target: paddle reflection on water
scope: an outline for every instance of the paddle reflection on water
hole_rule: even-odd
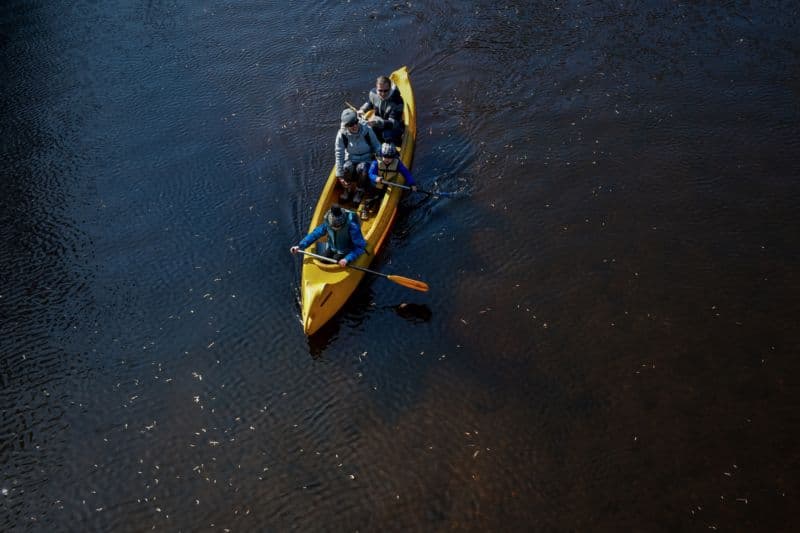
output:
[[[432,317],[432,311],[426,304],[406,303],[402,303],[397,305],[389,307],[399,316],[413,323],[422,323],[430,321]]]
[[[340,335],[343,321],[348,329],[357,328],[363,323],[371,309],[375,308],[375,293],[369,283],[364,283],[353,295],[339,314],[329,321],[313,334],[307,337],[309,354],[315,359],[319,359],[331,345]],[[391,310],[398,316],[413,324],[420,324],[429,322],[433,316],[432,310],[428,305],[411,302],[403,302],[398,304],[381,306],[382,309]],[[390,322],[396,319],[386,314],[386,320]]]

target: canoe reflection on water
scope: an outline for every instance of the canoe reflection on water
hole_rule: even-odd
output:
[[[423,304],[407,303],[403,303],[391,307],[399,316],[414,323],[428,322],[432,316],[432,312],[428,306]]]
[[[371,284],[360,285],[346,305],[346,311],[337,318],[326,323],[313,334],[307,337],[309,352],[313,359],[321,357],[330,345],[339,338],[343,325],[346,330],[360,330],[365,319],[375,307],[375,294],[371,285]]]
[[[324,325],[312,335],[307,337],[309,352],[313,359],[321,357],[330,344],[338,338],[341,331],[341,320],[332,320]],[[393,306],[384,306],[383,309],[390,309],[404,319],[416,324],[427,322],[432,318],[432,312],[428,305],[412,303],[401,303]],[[345,317],[345,322],[350,326],[358,328],[364,318],[372,300],[373,294],[371,290],[366,290],[359,296],[352,298],[347,307],[351,310]]]
[[[327,348],[333,341],[337,339],[340,331],[340,325],[339,321],[331,321],[324,325],[313,335],[307,337],[309,353],[313,359],[317,359],[321,357]]]

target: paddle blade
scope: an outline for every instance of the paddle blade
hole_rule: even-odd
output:
[[[417,280],[395,275],[388,275],[387,278],[391,281],[398,284],[417,291],[425,292],[429,291],[429,287],[427,283]]]

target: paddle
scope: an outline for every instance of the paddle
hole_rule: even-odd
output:
[[[431,192],[427,191],[417,188],[416,192],[422,193],[434,197],[453,197],[457,196],[458,192]],[[396,187],[407,190],[412,190],[412,187],[396,183],[384,182],[385,187]]]
[[[423,292],[426,292],[430,289],[427,283],[417,280],[395,275],[389,275],[355,265],[347,264],[346,268],[354,269],[386,278],[395,283],[411,289]],[[330,258],[302,250],[298,250],[299,253],[330,263],[339,263],[334,259]]]
[[[370,109],[361,116],[365,119],[368,120],[374,116],[375,111],[374,109]],[[345,101],[346,105],[352,110],[358,113],[360,112],[359,108],[358,108],[349,102]]]

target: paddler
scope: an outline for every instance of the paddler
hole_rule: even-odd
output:
[[[296,254],[300,250],[306,248],[327,234],[327,241],[317,243],[317,254],[334,259],[343,269],[349,263],[355,260],[364,253],[367,245],[356,217],[352,212],[348,212],[334,203],[324,217],[323,223],[318,226],[296,245],[290,248],[291,253]]]
[[[386,186],[390,186],[392,182],[397,182],[398,175],[402,176],[405,180],[405,184],[411,187],[414,192],[418,189],[412,174],[409,169],[405,166],[398,156],[398,152],[394,143],[382,143],[380,151],[380,156],[378,160],[372,162],[368,171],[368,175],[371,186],[367,194],[368,199],[362,206],[362,213],[360,213],[362,219],[367,218],[367,210],[371,208],[375,201],[379,201],[385,192]]]

